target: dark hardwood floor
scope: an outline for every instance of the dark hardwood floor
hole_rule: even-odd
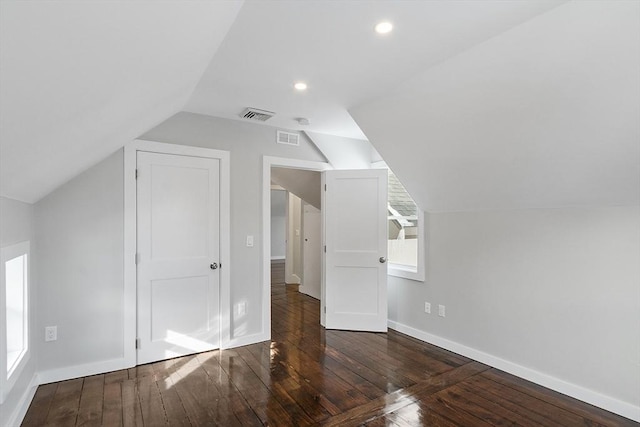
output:
[[[627,426],[639,424],[554,392],[461,356],[393,331],[383,334],[324,330],[319,324],[319,302],[296,291],[298,286],[280,284],[272,286],[272,340],[235,349],[209,352],[136,367],[131,369],[40,386],[24,420],[23,426],[167,426],[258,426],[262,425],[291,426],[325,425],[330,426],[480,426],[503,425],[546,426]]]
[[[285,260],[284,259],[280,260],[271,260],[271,284],[285,284]]]

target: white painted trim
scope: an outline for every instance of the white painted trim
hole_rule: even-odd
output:
[[[271,260],[284,260],[287,258],[284,256],[271,256]]]
[[[136,208],[136,182],[135,178],[137,146],[134,142],[124,147],[124,264],[123,268],[124,276],[123,305],[124,311],[123,328],[123,354],[124,364],[127,368],[135,366],[137,358],[135,343],[137,332],[137,274],[135,261],[136,251]]]
[[[226,350],[243,346],[257,343],[270,340],[270,336],[263,333],[256,334],[248,335],[234,338],[229,341],[225,343],[227,344],[221,349]]]
[[[116,358],[102,361],[66,367],[40,371],[38,375],[40,384],[44,384],[61,381],[88,376],[110,372],[129,368],[130,366],[124,362],[127,360],[124,358]]]
[[[3,344],[0,354],[0,385],[0,404],[3,404],[31,359],[32,349],[35,342],[34,335],[34,329],[32,323],[32,290],[33,286],[32,281],[32,267],[31,246],[30,239],[4,247],[0,249],[0,306],[6,309],[6,262],[11,260],[17,257],[26,256],[26,268],[25,275],[26,289],[23,303],[24,309],[23,318],[25,322],[25,337],[27,344],[26,349],[22,352],[17,363],[10,374],[6,371],[7,361],[6,343],[8,338],[7,333],[6,315],[3,314],[0,318],[0,340]]]
[[[19,426],[23,421],[29,407],[36,393],[38,385],[41,384],[38,373],[37,372],[33,374],[32,378],[27,387],[24,391],[17,404],[7,419],[7,426]]]
[[[285,283],[288,284],[301,284],[301,278],[297,275],[293,273],[290,276],[285,279]]]
[[[229,152],[216,150],[221,154],[224,154],[224,158],[220,158],[220,210],[219,214],[220,228],[220,262],[221,266],[220,271],[220,348],[222,348],[230,342],[231,338],[231,277],[230,273],[231,259],[231,205],[230,201],[231,193],[231,186],[230,179],[231,173]]]
[[[266,340],[271,339],[271,287],[270,260],[271,240],[270,242],[271,228],[270,220],[271,214],[271,167],[285,167],[316,171],[321,171],[333,169],[328,163],[294,159],[267,156],[263,156],[263,173],[262,212],[263,216],[262,237],[263,246],[262,249],[263,270],[262,275],[262,328],[261,335]]]
[[[418,223],[418,236],[417,259],[417,270],[405,269],[389,262],[387,274],[391,276],[400,277],[412,280],[424,282],[425,280],[425,266],[427,258],[425,251],[426,229],[426,225],[424,219],[425,215],[423,211],[419,210],[417,215]]]
[[[426,246],[425,242],[427,238],[426,234],[427,226],[424,220],[425,216],[425,212],[418,206],[418,229],[419,233],[418,237],[418,255],[417,270],[406,269],[399,266],[389,263],[388,268],[388,275],[423,282],[425,281],[426,261],[427,257],[425,251]],[[379,160],[381,161],[371,162],[371,169],[390,169],[384,160]]]
[[[228,151],[142,140],[135,140],[125,146],[124,167],[124,297],[125,316],[124,321],[124,360],[128,368],[136,365],[136,358],[135,341],[137,333],[136,325],[137,321],[136,316],[137,307],[136,302],[136,268],[135,264],[136,246],[136,184],[135,175],[137,151],[220,159],[220,264],[223,266],[220,271],[220,348],[228,347],[230,340],[230,321],[231,317],[230,294],[230,155]]]
[[[535,383],[542,386],[633,420],[640,422],[640,407],[585,388],[549,375],[467,346],[420,330],[388,319],[388,327],[392,329],[420,340],[454,352]]]

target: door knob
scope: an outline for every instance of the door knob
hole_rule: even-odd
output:
[[[384,257],[380,257],[379,260],[380,263],[384,263],[386,262],[386,258]]]
[[[210,264],[210,268],[213,270],[218,269],[218,263],[213,262],[215,263]]]

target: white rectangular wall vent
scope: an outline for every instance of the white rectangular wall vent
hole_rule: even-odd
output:
[[[256,108],[248,107],[240,114],[240,117],[247,119],[261,121],[265,121],[274,116],[276,114],[270,111],[262,110]]]
[[[299,143],[300,135],[296,133],[293,133],[281,131],[277,131],[277,143],[296,146],[299,146]]]

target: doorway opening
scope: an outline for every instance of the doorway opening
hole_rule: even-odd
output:
[[[282,295],[287,295],[291,292],[299,292],[319,300],[321,292],[321,249],[322,245],[321,222],[321,177],[320,172],[294,168],[272,167],[270,176],[271,190],[270,220],[271,230],[270,236],[271,288],[284,286],[286,290]]]
[[[314,220],[312,214],[318,214],[318,224],[321,224],[320,216],[321,182],[321,172],[332,168],[326,163],[264,156],[263,161],[263,287],[263,319],[262,323],[264,339],[271,339],[272,311],[272,244],[274,261],[274,282],[290,283],[297,296],[306,292],[305,298],[311,297],[319,299],[321,276],[316,283],[310,286],[309,278],[322,273],[322,258],[319,250],[322,244],[322,232],[318,228],[316,237],[304,234],[304,222],[306,217],[307,225]],[[304,262],[305,244],[311,249],[317,243],[318,254],[314,258],[312,249],[306,250],[306,257],[315,259],[316,272],[307,270],[305,279]],[[279,218],[272,218],[272,189],[275,197],[279,198],[280,206],[274,206],[274,211]],[[283,203],[285,212],[282,219],[282,207]],[[280,240],[272,241],[272,235]],[[287,285],[281,284],[284,291]],[[307,269],[312,264],[307,262]]]

